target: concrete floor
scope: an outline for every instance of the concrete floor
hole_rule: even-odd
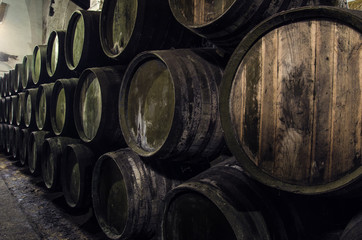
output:
[[[28,172],[27,167],[20,167],[17,162],[8,157],[0,153],[0,240],[11,240],[24,239],[28,240],[39,239],[59,240],[60,239],[88,239],[92,240],[107,239],[99,227],[91,209],[87,209],[83,211],[75,211],[67,206],[61,192],[49,192],[45,187],[41,178],[31,176]]]

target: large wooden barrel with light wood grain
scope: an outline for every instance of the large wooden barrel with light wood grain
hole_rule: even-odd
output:
[[[218,154],[224,145],[218,109],[218,89],[222,76],[224,67],[222,58],[216,53],[215,49],[180,49],[178,50],[165,50],[145,52],[140,54],[129,64],[123,80],[119,96],[119,119],[123,135],[128,146],[138,154],[145,157],[168,159],[172,158],[180,160],[192,157],[198,158],[213,158]]]
[[[35,108],[36,110],[36,100],[38,89],[39,88],[30,88],[32,89],[27,89],[25,92],[25,96],[24,115],[24,119],[25,127],[29,128],[32,130],[37,128],[36,125]]]
[[[243,168],[254,178],[268,186],[296,193],[313,194],[348,192],[357,186],[362,176],[361,154],[362,138],[362,12],[332,7],[304,7],[277,14],[262,23],[248,34],[238,46],[227,65],[221,87],[220,104],[222,125],[229,148],[241,163]]]
[[[38,130],[51,130],[50,111],[51,113],[51,97],[52,99],[53,88],[55,83],[48,83],[46,84],[41,84],[38,88],[37,97],[36,95],[35,112],[35,119]]]
[[[29,80],[33,81],[29,84],[33,85],[38,86],[41,84],[46,83],[50,81],[47,72],[46,65],[47,45],[36,45],[33,51],[33,59],[32,66],[33,64],[32,71],[33,69],[32,76]]]
[[[167,1],[161,0],[147,1],[149,0],[131,0],[127,1],[117,0],[105,0],[102,8],[102,12],[100,18],[100,38],[103,50],[107,56],[114,58],[124,64],[128,64],[138,53],[148,50],[156,50],[175,48],[184,48],[197,47],[201,46],[201,38],[184,27],[176,21],[171,12]]]
[[[226,50],[231,51],[235,48],[240,41],[249,31],[263,20],[276,13],[289,9],[309,5],[318,5],[341,6],[346,7],[345,1],[341,0],[281,0],[277,1],[263,0],[256,0],[252,1],[246,0],[220,0],[216,1],[196,0],[168,0],[170,7],[175,18],[184,26],[196,33],[206,38],[218,46]]]

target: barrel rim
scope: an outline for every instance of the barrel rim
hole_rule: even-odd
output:
[[[32,82],[35,86],[39,86],[41,83],[46,82],[41,78],[44,78],[44,75],[46,75],[46,53],[47,45],[36,45],[33,50],[32,67],[33,72],[32,73]],[[36,75],[35,72],[36,57],[39,52],[41,60],[40,65],[41,65],[40,68],[39,76]]]
[[[135,153],[128,149],[122,149],[115,151],[106,153],[100,156],[96,162],[94,168],[92,178],[92,200],[94,212],[98,223],[102,230],[109,238],[113,239],[117,239],[121,237],[126,230],[130,228],[130,223],[128,217],[130,213],[130,208],[128,208],[127,215],[127,220],[121,233],[117,234],[109,228],[109,226],[104,219],[104,213],[100,214],[100,206],[98,194],[99,192],[99,179],[101,168],[103,164],[106,160],[112,160],[116,165],[120,174],[129,181],[129,176],[127,172],[122,172],[121,169],[122,162],[117,160],[115,154],[122,152],[126,155],[131,155],[131,157],[139,157]],[[132,204],[132,200],[129,194],[127,194],[127,205]],[[125,185],[127,193],[129,193],[129,187],[126,183]]]
[[[221,118],[221,122],[224,132],[225,140],[230,150],[235,156],[245,170],[256,180],[264,184],[278,189],[301,194],[311,195],[332,193],[337,194],[343,187],[362,179],[362,166],[340,178],[334,181],[324,184],[307,186],[289,183],[284,182],[264,172],[255,165],[248,157],[247,153],[243,150],[235,132],[229,113],[230,95],[233,81],[240,63],[253,45],[262,37],[269,32],[279,27],[293,22],[297,22],[309,19],[315,19],[330,20],[334,22],[340,22],[349,26],[362,33],[361,12],[359,16],[350,13],[356,11],[349,11],[343,8],[323,6],[317,7],[305,7],[288,10],[272,16],[259,24],[251,31],[246,36],[239,44],[232,55],[229,62],[226,67],[220,89],[220,98],[219,102]]]
[[[180,106],[178,98],[179,92],[177,84],[175,84],[174,78],[169,67],[169,64],[164,60],[162,56],[162,52],[169,50],[160,50],[158,51],[149,51],[138,54],[132,61],[128,66],[124,75],[119,94],[118,99],[118,110],[119,124],[121,128],[124,138],[128,146],[134,151],[141,156],[145,157],[149,157],[156,156],[161,152],[168,149],[169,151],[169,139],[173,138],[177,128],[175,121],[176,116],[179,115],[177,106]],[[144,148],[138,146],[138,145],[129,132],[129,128],[127,122],[128,96],[130,85],[135,72],[138,70],[138,67],[151,60],[157,60],[164,64],[169,72],[174,88],[174,100],[175,104],[174,107],[174,111],[171,122],[171,126],[169,130],[168,134],[161,146],[151,151],[144,150]]]
[[[59,33],[61,32],[65,33],[65,31],[57,31],[55,30],[50,33],[47,44],[46,57],[46,66],[47,72],[49,77],[54,77],[52,76],[56,75],[58,69],[60,56],[60,49],[62,44],[60,38]],[[51,66],[51,61],[53,45],[56,37],[58,37],[58,43],[59,41],[58,48],[58,56],[57,63],[55,67],[54,71],[52,71]]]

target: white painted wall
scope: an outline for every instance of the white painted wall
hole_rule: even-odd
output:
[[[23,55],[32,54],[35,45],[41,43],[42,35],[42,10],[43,0],[3,0],[3,2],[9,4],[2,24],[0,24],[0,51],[10,54],[19,56],[17,60],[12,60],[7,63],[3,62],[0,62],[0,75],[2,75],[3,71],[8,70],[10,65],[10,67],[14,68],[15,64],[23,61]]]

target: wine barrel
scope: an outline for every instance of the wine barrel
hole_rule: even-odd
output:
[[[32,130],[37,128],[35,116],[36,100],[37,96],[38,88],[30,88],[32,89],[27,89],[25,92],[25,96],[24,115],[24,122],[26,127],[31,129]]]
[[[19,92],[23,90],[22,81],[23,75],[22,77],[23,71],[23,64],[21,63],[19,63],[15,65],[15,75],[13,84],[14,92],[15,93]]]
[[[10,101],[9,118],[9,123],[15,125],[16,119],[16,111],[18,104],[18,97],[17,95],[13,95],[11,96],[10,97]]]
[[[3,152],[5,151],[5,142],[4,140],[5,136],[5,132],[4,128],[5,124],[4,123],[0,123],[0,151]]]
[[[4,97],[4,88],[5,88],[4,84],[5,78],[4,80],[5,76],[5,73],[4,76],[0,77],[0,96],[3,97]]]
[[[362,110],[361,77],[356,77],[361,75],[362,12],[330,7],[304,7],[280,13],[262,23],[246,36],[235,51],[226,68],[221,88],[220,106],[222,125],[229,148],[241,163],[243,167],[252,177],[269,186],[287,191],[305,194],[320,194],[325,193],[338,194],[338,190],[344,191],[346,186],[353,186],[362,175],[361,157],[362,139],[361,132]]]
[[[18,159],[19,157],[20,143],[20,133],[21,129],[19,127],[15,126],[14,126],[12,130],[11,136],[12,136],[11,140],[10,141],[11,148],[11,152],[13,159]]]
[[[9,96],[5,97],[5,108],[4,119],[5,123],[9,123],[9,114],[11,107],[11,98],[12,97]]]
[[[218,86],[222,78],[223,66],[220,57],[216,54],[215,49],[184,49],[182,50],[169,50],[146,52],[139,55],[129,64],[123,80],[119,96],[119,120],[123,134],[128,146],[138,154],[145,157],[153,157],[161,159],[182,157],[187,159],[192,156],[197,156],[203,158],[211,158],[219,153],[224,144],[218,109]]]
[[[34,176],[38,176],[41,172],[41,161],[42,147],[45,139],[51,137],[51,135],[49,131],[34,131],[30,133],[28,143],[28,166],[30,173]]]
[[[1,89],[1,95],[2,97],[6,97],[7,95],[7,90],[6,92],[8,77],[9,77],[9,73],[7,72],[8,73],[4,73],[2,80]]]
[[[49,36],[47,45],[46,66],[47,71],[48,75],[51,79],[67,78],[75,75],[75,73],[69,70],[66,64],[65,57],[64,44],[65,46],[65,38],[66,32],[64,31],[52,31]]]
[[[47,49],[47,45],[36,45],[34,49],[33,54],[33,58],[32,77],[27,81],[32,80],[31,85],[38,86],[41,84],[49,82],[49,77],[47,72],[46,63]]]
[[[91,203],[91,185],[92,173],[93,169],[96,159],[96,157],[92,150],[83,144],[69,144],[66,148],[65,152],[63,156],[61,167],[61,180],[62,188],[65,199],[68,206],[72,208],[80,209],[89,207]]]
[[[9,71],[9,76],[7,89],[8,93],[8,96],[10,96],[14,94],[15,94],[14,87],[14,83],[16,79],[16,74],[15,69],[13,69]]]
[[[358,10],[362,10],[362,0],[351,0],[353,1],[348,1],[348,7],[351,9]]]
[[[6,147],[6,152],[7,154],[12,155],[12,146],[13,138],[12,134],[14,126],[10,124],[8,124],[7,128],[5,130]]]
[[[105,234],[112,239],[154,239],[159,239],[161,217],[164,206],[164,197],[167,192],[194,174],[191,170],[188,176],[182,174],[182,170],[177,166],[159,164],[154,161],[151,163],[143,161],[136,153],[129,149],[121,149],[114,152],[110,152],[103,155],[98,159],[94,168],[92,182],[92,195],[94,212],[100,226]]]
[[[15,122],[17,126],[23,127],[24,125],[24,115],[25,97],[26,93],[24,92],[19,92],[18,95],[18,103],[16,111],[16,120]]]
[[[230,240],[245,239],[289,239],[286,228],[286,224],[293,224],[290,222],[284,222],[282,215],[265,192],[243,172],[240,166],[234,158],[230,158],[214,166],[186,182],[174,188],[166,195],[164,212],[162,222],[162,239],[167,240],[184,240],[188,239],[211,240],[226,239]]]
[[[341,237],[340,236],[340,240],[358,240],[361,238],[362,234],[362,214],[360,211],[356,216],[352,218],[344,230]]]
[[[60,182],[61,160],[67,146],[67,145],[72,144],[80,143],[81,141],[77,139],[65,137],[53,137],[51,138],[46,138],[43,144],[41,158],[41,165],[42,177],[45,184],[46,188],[53,191],[55,190],[59,190],[61,186]]]
[[[80,74],[85,69],[91,67],[96,67],[114,65],[116,62],[109,58],[103,53],[100,42],[99,35],[99,25],[100,11],[88,11],[78,10],[73,13],[69,21],[66,34],[65,45],[65,57],[68,68]]]
[[[35,85],[32,78],[32,74],[34,70],[33,65],[33,55],[25,55],[23,59],[23,74],[22,83],[23,89],[28,89],[34,87],[35,87]]]
[[[35,117],[36,123],[38,130],[51,130],[50,112],[51,108],[51,101],[54,84],[55,83],[49,83],[47,84],[41,84],[38,89],[35,106]]]
[[[346,5],[344,0],[321,1],[317,0],[286,0],[276,1],[262,0],[256,1],[238,0],[222,0],[216,1],[194,0],[169,0],[169,4],[172,12],[177,21],[187,28],[199,35],[207,39],[219,47],[231,53],[243,38],[249,31],[263,20],[271,16],[276,13],[287,9],[309,5],[324,5],[337,6]]]
[[[6,101],[5,97],[2,97],[0,100],[0,106],[1,110],[0,108],[1,114],[0,112],[1,119],[1,123],[5,123],[6,122],[5,119],[5,113],[6,109],[5,111],[6,106],[6,102],[4,101]]]
[[[157,0],[151,2],[146,0],[132,0],[128,1],[116,0],[104,0],[100,21],[100,37],[103,50],[107,56],[114,58],[124,64],[128,64],[138,53],[148,50],[178,48],[182,48],[197,47],[201,46],[201,38],[191,32],[179,24],[172,15],[169,7],[167,1]],[[155,14],[157,12],[160,14]]]
[[[53,90],[50,111],[51,126],[53,131],[56,136],[61,136],[78,137],[74,121],[73,107],[74,97],[74,93],[79,79],[75,78],[69,79],[58,79],[55,83]]]
[[[31,132],[29,129],[25,128],[22,128],[20,132],[20,143],[21,145],[19,149],[19,162],[21,166],[25,166],[27,164],[28,160],[28,153],[29,137]]]
[[[117,106],[118,101],[117,97],[120,87],[125,67],[119,66],[115,67],[89,68],[84,71],[80,77],[75,91],[73,108],[75,125],[80,138],[85,142],[92,145],[92,148],[104,153],[108,151],[115,150],[126,145],[118,122],[117,113],[118,111]]]

